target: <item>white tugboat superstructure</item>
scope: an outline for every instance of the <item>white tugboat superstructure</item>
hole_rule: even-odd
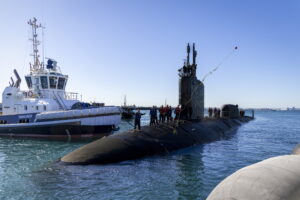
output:
[[[25,78],[28,89],[27,91],[20,90],[21,79],[15,69],[14,73],[17,79],[16,82],[11,78],[10,86],[6,87],[2,95],[2,100],[3,114],[0,118],[0,136],[25,136],[29,135],[36,136],[57,136],[61,137],[66,136],[70,137],[72,134],[71,130],[76,130],[76,136],[80,136],[84,137],[109,131],[120,123],[120,109],[114,106],[108,107],[101,107],[95,108],[86,103],[83,103],[78,100],[78,94],[65,91],[66,85],[68,81],[68,75],[63,75],[55,59],[48,59],[46,64],[40,61],[40,57],[38,49],[40,42],[38,39],[38,29],[43,28],[41,24],[37,24],[37,20],[35,18],[27,23],[32,27],[32,38],[29,38],[32,42],[33,51],[31,55],[33,58],[33,63],[30,63],[30,72]],[[59,126],[59,131],[55,127],[56,133],[51,132],[44,133],[48,126],[51,127]],[[40,126],[45,127],[40,130]],[[27,132],[32,130],[32,133]],[[64,131],[64,124],[66,128]]]

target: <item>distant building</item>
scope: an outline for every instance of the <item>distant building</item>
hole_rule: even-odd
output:
[[[288,111],[296,111],[300,110],[299,108],[291,107],[293,108],[287,108]]]

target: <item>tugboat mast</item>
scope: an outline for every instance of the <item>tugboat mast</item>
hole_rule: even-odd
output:
[[[41,63],[39,60],[40,55],[38,53],[38,44],[39,46],[41,42],[38,40],[37,35],[38,37],[37,30],[39,28],[44,28],[41,24],[37,24],[37,19],[35,18],[32,19],[34,20],[29,20],[28,23],[32,28],[32,38],[29,38],[30,41],[32,41],[33,47],[33,53],[30,55],[33,56],[33,64],[30,63],[30,71],[32,72],[36,72],[44,70],[44,63]]]

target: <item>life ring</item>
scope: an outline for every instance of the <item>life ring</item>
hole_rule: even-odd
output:
[[[29,97],[32,97],[33,96],[33,92],[31,91],[29,91],[28,94]]]

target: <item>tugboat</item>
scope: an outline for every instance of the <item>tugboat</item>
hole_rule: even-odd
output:
[[[124,101],[124,105],[120,108],[122,108],[122,119],[132,119],[134,115],[134,111],[133,111],[135,108],[135,106],[128,106],[127,103],[126,96],[125,94]]]
[[[40,55],[38,49],[39,42],[37,31],[39,28],[43,28],[41,24],[37,24],[36,18],[27,22],[32,28],[32,36],[31,40],[33,44],[33,64],[30,63],[30,73],[25,78],[28,87],[28,91],[24,91],[20,90],[21,78],[16,70],[13,70],[17,80],[15,81],[11,77],[11,81],[2,94],[2,115],[0,115],[0,136],[17,137],[28,137],[54,139],[61,139],[66,138],[71,139],[89,138],[100,137],[111,133],[118,125],[121,121],[121,111],[119,107],[113,106],[95,106],[79,101],[77,93],[66,92],[65,90],[68,79],[68,75],[63,75],[55,59],[48,59],[46,65],[39,60]]]

